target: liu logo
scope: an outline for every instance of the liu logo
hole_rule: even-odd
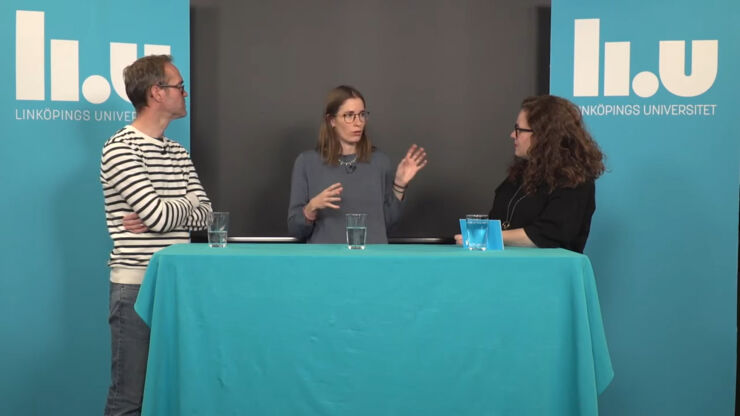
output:
[[[44,25],[45,13],[41,11],[28,11],[16,10],[16,100],[46,100],[45,82],[46,70],[45,65],[46,43]],[[50,97],[52,101],[80,101],[79,48],[79,40],[70,40],[50,39]],[[137,44],[110,42],[110,78],[113,88],[119,97],[127,101],[122,73],[123,68],[133,62],[137,57]],[[100,75],[90,75],[83,81],[81,91],[83,96],[89,103],[100,104],[108,100],[111,93],[111,85],[106,78]],[[144,44],[144,54],[170,54],[170,46]]]
[[[659,70],[660,82],[654,73],[647,71],[637,73],[631,81],[632,89],[636,95],[644,98],[653,96],[657,92],[660,83],[672,94],[682,97],[693,97],[701,95],[711,88],[716,78],[718,66],[718,40],[692,40],[691,45],[691,62],[690,75],[686,75],[685,60],[686,46],[684,41],[659,41]],[[600,19],[575,19],[574,42],[574,72],[573,95],[577,97],[594,97],[599,95],[600,59]],[[630,96],[630,42],[604,42],[604,69],[603,92],[604,96]]]

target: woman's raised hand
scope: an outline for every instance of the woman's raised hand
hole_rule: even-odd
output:
[[[414,143],[409,149],[404,157],[398,165],[394,180],[396,184],[402,187],[406,187],[419,171],[425,167],[428,162],[426,158],[427,155],[423,147],[419,147]]]

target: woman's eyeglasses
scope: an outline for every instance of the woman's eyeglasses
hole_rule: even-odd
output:
[[[533,133],[534,131],[532,129],[522,128],[519,127],[518,124],[515,123],[514,127],[515,135],[518,138],[521,132],[526,132]]]
[[[357,117],[362,122],[366,121],[370,113],[367,111],[362,111],[358,113],[350,112],[348,112],[341,115],[345,123],[353,123]]]

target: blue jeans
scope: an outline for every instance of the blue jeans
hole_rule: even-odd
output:
[[[105,416],[140,415],[148,354],[150,329],[135,312],[133,307],[139,292],[140,285],[130,284],[121,284],[110,282],[110,309],[109,320],[112,344],[111,381],[105,409]]]

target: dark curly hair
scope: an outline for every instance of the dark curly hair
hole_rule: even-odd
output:
[[[509,180],[520,181],[526,193],[535,193],[538,188],[545,186],[549,192],[562,187],[571,188],[599,177],[605,170],[603,162],[604,156],[596,143],[586,129],[579,108],[568,100],[553,95],[543,95],[524,99],[521,106],[533,132],[526,159],[516,157],[509,169],[508,174]]]

